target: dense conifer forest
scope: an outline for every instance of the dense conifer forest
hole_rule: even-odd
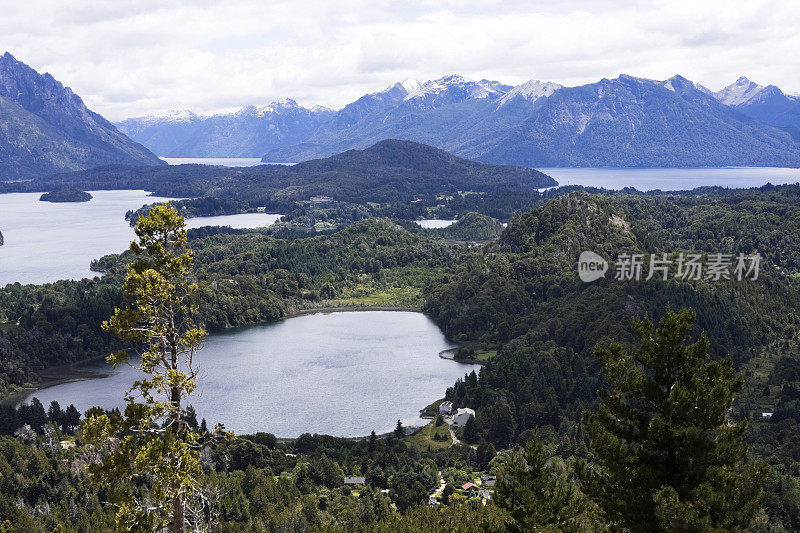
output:
[[[424,310],[452,338],[463,344],[457,355],[483,364],[441,394],[445,399],[476,412],[451,441],[439,416],[415,434],[403,432],[354,440],[308,434],[281,441],[268,434],[225,436],[206,426],[202,413],[189,412],[187,427],[199,449],[202,519],[216,531],[455,531],[603,530],[792,531],[800,528],[797,415],[800,398],[799,308],[800,186],[767,187],[741,191],[702,189],[680,194],[562,190],[537,199],[536,206],[515,216],[505,229],[488,216],[462,213],[460,223],[443,230],[423,230],[407,220],[368,216],[329,233],[301,237],[260,230],[192,230],[187,245],[194,253],[192,302],[200,324],[210,332],[287,317],[305,309],[376,306]],[[90,437],[73,407],[32,403],[18,407],[7,401],[0,413],[0,523],[8,531],[67,531],[112,530],[117,512],[108,489],[90,471],[110,450]],[[133,346],[100,326],[125,303],[123,284],[134,253],[100,257],[94,266],[106,276],[37,286],[13,284],[0,290],[0,383],[5,398],[50,376],[53,369]],[[757,280],[613,280],[613,267],[604,279],[585,284],[577,276],[577,256],[586,249],[612,260],[622,254],[760,254],[763,258]],[[632,386],[623,367],[612,364],[634,353],[644,368],[671,352],[680,389],[711,395],[720,403],[705,402],[702,422],[653,415],[686,409],[678,397],[661,398],[658,410],[627,411],[649,387]],[[674,469],[676,478],[647,492],[645,501],[603,499],[616,477],[613,439],[621,439],[644,479],[662,450],[681,445],[682,455],[715,466],[703,471]],[[622,436],[605,414],[621,410],[637,424],[662,424],[658,436],[642,431]],[[134,412],[93,410],[88,416],[104,416],[122,439]],[[129,478],[124,490],[138,501],[148,495],[147,476]],[[706,392],[693,377],[712,375],[717,387]],[[641,382],[661,387],[654,373],[644,372]],[[465,485],[469,482],[491,493],[490,501]],[[345,476],[364,477],[363,484],[344,484]],[[497,477],[496,485],[483,485],[481,475]],[[425,505],[444,481],[435,506]]]

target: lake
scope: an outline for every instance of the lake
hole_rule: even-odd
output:
[[[444,228],[454,224],[457,220],[450,220],[428,219],[421,220],[417,220],[416,223],[423,228],[430,229]]]
[[[104,255],[123,252],[135,236],[128,222],[124,217],[127,210],[134,210],[146,204],[169,200],[165,198],[149,196],[146,191],[119,190],[115,191],[91,191],[93,198],[90,202],[72,203],[39,202],[40,193],[22,193],[0,194],[0,228],[6,243],[0,247],[0,287],[16,282],[40,284],[65,279],[78,279],[97,276],[89,267],[91,261]],[[189,228],[207,225],[227,225],[237,228],[265,226],[275,222],[281,215],[260,213],[212,217],[198,217],[186,220]]]
[[[759,187],[769,182],[775,185],[782,184],[791,184],[800,182],[800,169],[773,167],[732,167],[710,168],[577,168],[562,167],[558,168],[537,168],[558,181],[559,185],[579,185],[617,190],[632,186],[640,191],[661,190],[689,190],[702,186],[718,186],[732,188],[742,188]],[[259,158],[162,158],[170,164],[182,164],[189,163],[231,166],[251,166],[262,164]],[[277,162],[272,164],[287,164]]]
[[[193,164],[215,165],[224,166],[239,167],[254,166],[263,164],[260,158],[183,158],[159,157],[170,165]]]
[[[627,187],[632,187],[642,191],[659,190],[689,190],[703,186],[718,186],[732,188],[746,188],[762,186],[769,182],[774,185],[800,183],[800,169],[767,167],[728,167],[726,168],[656,168],[652,169],[620,168],[543,168],[537,169],[554,178],[561,185],[578,185],[618,190]]]
[[[186,219],[187,228],[197,228],[205,226],[227,226],[236,229],[243,229],[263,227],[269,226],[281,218],[281,214],[257,213],[245,213],[243,214],[213,216],[197,217]]]
[[[43,283],[66,279],[79,279],[99,275],[89,270],[90,261],[107,254],[123,252],[135,235],[124,216],[127,210],[136,209],[145,204],[167,199],[148,196],[146,191],[91,191],[93,198],[90,202],[72,203],[39,202],[40,193],[16,193],[0,195],[0,232],[4,234],[5,244],[0,247],[0,287],[13,282],[28,283]]]
[[[453,346],[431,320],[421,313],[396,311],[360,311],[311,314],[288,319],[277,323],[249,327],[211,336],[197,356],[200,370],[197,389],[190,399],[200,418],[206,418],[209,423],[222,422],[237,433],[268,431],[280,437],[295,437],[304,432],[315,432],[340,436],[360,436],[391,431],[399,419],[406,426],[420,425],[419,410],[438,398],[460,377],[478,367],[440,358],[437,353]],[[121,397],[141,372],[122,365],[108,377],[65,383],[32,393],[47,407],[52,400],[58,400],[63,407],[73,403],[82,412],[94,405],[110,408],[122,406]],[[95,362],[89,368],[105,370],[111,368],[103,362]]]

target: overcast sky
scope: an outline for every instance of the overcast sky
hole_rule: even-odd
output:
[[[287,95],[305,106],[322,105],[335,108],[410,76],[423,81],[454,72],[476,79],[487,78],[515,84],[534,78],[575,86],[623,73],[662,80],[679,73],[716,91],[742,75],[762,84],[773,83],[788,92],[800,92],[800,4],[795,1],[682,0],[622,2],[612,1],[466,1],[430,0],[328,2],[324,1],[164,0],[65,1],[61,0],[0,0],[0,53],[5,50],[37,70],[50,73],[81,96],[90,108],[113,120],[183,108],[202,113],[229,111],[250,104],[263,104]]]

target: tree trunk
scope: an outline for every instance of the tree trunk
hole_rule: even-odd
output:
[[[173,505],[173,510],[172,533],[185,533],[184,515],[183,504],[181,496],[177,495],[173,497],[172,503]]]

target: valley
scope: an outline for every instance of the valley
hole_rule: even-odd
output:
[[[664,5],[477,3],[368,4],[349,9],[318,3],[211,2],[152,5],[19,4],[0,20],[6,51],[0,64],[0,532],[275,533],[800,532],[800,96],[792,92],[793,8],[787,4]]]

